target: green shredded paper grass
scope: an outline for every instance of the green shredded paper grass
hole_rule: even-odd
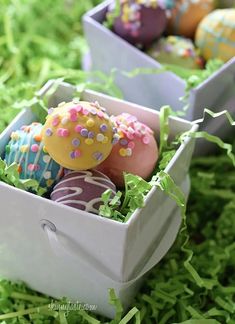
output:
[[[49,324],[124,323],[169,324],[177,323],[186,324],[214,324],[221,323],[235,324],[235,180],[234,157],[235,143],[233,138],[227,139],[227,144],[217,138],[201,132],[182,134],[178,141],[184,141],[186,135],[198,138],[204,137],[216,144],[222,149],[212,156],[193,158],[190,171],[191,181],[191,194],[186,208],[184,197],[164,170],[175,153],[176,147],[168,142],[168,117],[171,112],[168,106],[161,110],[160,161],[150,183],[129,174],[125,174],[126,194],[119,193],[110,201],[109,191],[103,195],[104,204],[101,209],[102,216],[114,218],[119,221],[127,221],[133,211],[144,204],[144,198],[152,186],[157,186],[175,200],[182,210],[183,220],[181,229],[173,246],[164,258],[150,271],[130,308],[124,313],[123,308],[113,289],[109,290],[109,303],[115,307],[116,314],[113,320],[96,315],[87,310],[80,300],[81,308],[64,312],[63,307],[71,302],[65,299],[56,301],[47,296],[35,292],[22,283],[11,282],[4,278],[0,279],[0,324]],[[118,97],[122,95],[118,88],[113,84],[115,70],[108,76],[98,71],[90,73],[81,70],[82,58],[87,48],[83,35],[81,23],[82,14],[102,1],[100,0],[75,1],[71,0],[0,0],[0,133],[23,107],[30,105],[40,120],[45,118],[46,98],[42,100],[35,93],[50,78],[68,81],[77,85],[77,96],[87,87]],[[0,159],[0,180],[24,190],[30,190],[42,195],[43,191],[34,180],[19,180],[16,165],[7,166]],[[190,90],[202,82],[221,66],[220,61],[210,61],[205,70],[192,75],[189,71],[168,65],[164,69],[171,70],[187,81],[186,100]],[[153,71],[137,70],[127,74],[132,77],[140,73],[153,73]],[[226,113],[228,120],[228,127],[234,127],[234,117]],[[208,110],[204,111],[213,118],[219,117]]]

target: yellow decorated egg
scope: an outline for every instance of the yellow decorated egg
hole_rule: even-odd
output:
[[[214,9],[214,0],[177,0],[173,2],[168,21],[168,26],[167,30],[169,35],[177,35],[186,37],[193,38],[198,25],[201,20]]]
[[[49,109],[49,113],[45,124],[42,133],[45,148],[48,153],[57,163],[66,168],[73,170],[85,170],[93,168],[105,160],[111,152],[113,143],[118,140],[118,136],[109,117],[104,108],[100,107],[98,103],[80,102],[75,101],[68,103],[62,103],[56,108]]]
[[[219,9],[221,10],[216,10],[203,19],[197,29],[195,41],[203,57],[207,60],[213,58],[217,58],[222,60],[225,62],[232,58],[235,54],[235,9]]]

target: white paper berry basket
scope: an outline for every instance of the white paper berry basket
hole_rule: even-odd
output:
[[[174,201],[157,188],[152,188],[146,199],[146,204],[144,208],[136,210],[126,223],[122,223],[56,203],[48,199],[23,191],[0,182],[0,201],[1,205],[0,222],[0,277],[24,281],[32,288],[56,298],[66,296],[69,300],[88,303],[97,307],[96,312],[110,317],[114,317],[114,308],[108,304],[108,288],[114,288],[125,308],[130,304],[140,285],[144,275],[164,256],[175,240],[181,223],[181,213]],[[119,100],[91,91],[85,91],[82,96],[82,100],[97,101],[106,108],[109,113],[118,114],[123,111],[134,114],[158,134],[159,122],[159,112],[127,102]],[[165,171],[169,173],[177,185],[181,187],[187,197],[189,193],[190,187],[188,172],[195,141],[191,138],[187,138],[180,146]],[[2,156],[11,133],[23,125],[35,121],[35,115],[28,109],[21,112],[0,136],[0,152]],[[74,87],[68,84],[61,84],[51,96],[49,100],[51,106],[55,106],[62,101],[68,101],[73,97]],[[198,126],[178,118],[170,118],[170,131],[173,135],[190,130],[196,131]],[[49,81],[40,92],[41,97],[52,88],[54,81]]]
[[[122,71],[129,72],[139,68],[161,69],[162,65],[140,50],[128,43],[103,25],[108,7],[114,0],[107,0],[85,14],[83,18],[84,31],[90,50],[88,60],[90,64],[85,64],[87,68],[90,68],[108,73],[114,68],[118,69],[115,80],[116,83],[121,90],[126,100],[158,110],[164,105],[170,105],[176,111],[182,110],[186,103],[178,100],[185,95],[185,81],[172,72],[168,71],[155,74],[141,74],[131,78],[124,75]],[[231,114],[235,114],[235,57],[234,57],[202,83],[191,90],[187,101],[188,107],[185,118],[190,121],[198,119],[202,117],[204,108],[209,108],[215,112],[227,109]],[[206,119],[201,128],[224,139],[231,131],[226,119],[221,118],[217,119]],[[203,142],[199,154],[205,153],[216,147],[209,143]],[[100,45],[105,43],[105,47]]]

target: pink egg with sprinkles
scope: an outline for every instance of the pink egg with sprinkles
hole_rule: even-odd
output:
[[[106,160],[96,167],[96,169],[107,175],[115,184],[118,187],[122,188],[124,185],[124,179],[123,172],[130,173],[141,177],[146,180],[150,177],[156,165],[158,158],[158,147],[152,130],[146,125],[140,122],[136,117],[126,113],[124,113],[112,118],[113,121],[120,137],[117,143],[113,147],[111,153]]]
[[[54,188],[51,194],[51,199],[56,202],[65,205],[78,209],[97,214],[99,213],[99,208],[103,203],[101,197],[104,192],[109,188],[112,192],[113,197],[116,193],[116,187],[108,177],[100,172],[96,170],[87,170],[85,171],[70,171],[66,172],[66,174],[61,180]]]

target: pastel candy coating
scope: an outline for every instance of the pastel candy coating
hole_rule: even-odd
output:
[[[151,1],[145,0],[121,0],[121,11],[120,16],[115,19],[113,26],[113,31],[128,42],[134,45],[147,47],[156,39],[162,34],[166,27],[167,21],[165,8],[160,5],[160,1],[155,0]],[[112,13],[112,6],[110,9]]]
[[[79,103],[75,102],[64,103],[50,111],[43,129],[42,135],[45,146],[50,156],[61,165],[66,168],[72,170],[85,170],[93,168],[103,161],[111,153],[113,137],[115,134],[112,123],[104,108],[100,107],[98,103],[80,102]]]
[[[203,19],[198,27],[196,34],[196,44],[199,48],[203,56],[206,60],[214,58],[218,58],[225,62],[235,56],[235,9],[219,9],[221,10],[216,10]]]
[[[169,36],[165,38],[162,38],[158,41],[151,47],[147,53],[156,60],[160,63],[167,64],[173,64],[181,66],[186,68],[193,69],[199,69],[203,67],[203,59],[199,55],[191,39],[186,38],[178,36]]]
[[[51,199],[59,203],[82,210],[93,213],[98,214],[100,205],[103,204],[101,198],[102,194],[108,189],[112,190],[114,196],[116,192],[116,186],[111,182],[109,178],[100,172],[95,170],[87,170],[85,171],[73,171],[67,172],[65,176],[61,180],[54,188],[51,194]]]
[[[11,139],[7,145],[5,151],[5,160],[8,166],[14,162],[15,162],[19,165],[20,179],[35,179],[39,182],[40,186],[45,187],[49,189],[55,182],[59,180],[63,173],[63,168],[54,161],[51,158],[46,151],[43,143],[41,134],[42,130],[42,124],[34,122],[30,125],[22,126],[20,130],[14,131],[11,135]]]
[[[211,12],[214,8],[214,0],[175,0],[175,6],[171,9],[170,14],[168,20],[167,32],[171,35],[178,35],[190,38],[193,38],[198,25],[203,18]]]
[[[116,125],[120,138],[117,143],[113,148],[111,153],[107,159],[96,168],[98,170],[105,174],[114,182],[117,187],[123,187],[124,181],[123,172],[132,173],[146,179],[150,176],[154,169],[158,158],[158,147],[152,130],[144,124],[138,121],[136,117],[126,113],[113,117],[113,120]]]

